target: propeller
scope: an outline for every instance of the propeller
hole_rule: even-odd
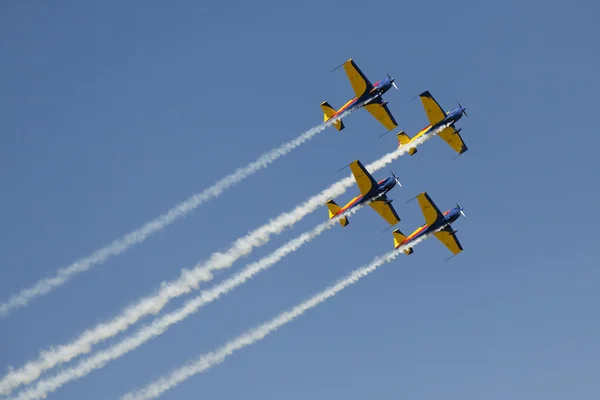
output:
[[[466,113],[466,109],[463,109],[462,113],[466,116],[468,117],[468,114]],[[462,109],[463,108],[461,104],[457,101],[457,103],[459,107],[460,108]]]
[[[456,205],[462,215],[462,216],[466,218],[466,217],[465,213],[464,213],[462,208],[460,207],[458,203]]]
[[[388,78],[396,90],[398,90],[398,88],[394,82],[396,80],[390,76],[389,73],[386,72],[386,74]]]
[[[397,176],[393,173],[394,172],[390,170],[390,171],[396,182],[401,188],[402,186],[402,185],[399,180]]]

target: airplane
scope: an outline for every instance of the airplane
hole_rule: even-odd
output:
[[[329,199],[326,203],[329,210],[329,219],[333,218],[360,204],[368,202],[370,206],[386,220],[392,226],[401,221],[391,203],[394,200],[386,198],[386,193],[390,191],[396,184],[402,186],[398,179],[392,172],[392,176],[378,182],[374,180],[370,173],[368,172],[359,160],[355,160],[349,165],[361,194],[355,197],[347,203],[344,207],[340,207],[333,199]],[[347,215],[338,221],[344,227],[348,225],[349,221]]]
[[[344,63],[333,70],[343,65],[351,85],[355,93],[356,97],[344,104],[340,109],[336,110],[326,101],[320,104],[324,114],[324,122],[325,122],[345,112],[357,109],[363,107],[368,111],[383,125],[390,131],[397,127],[397,123],[387,106],[388,101],[383,101],[382,96],[385,93],[392,87],[398,89],[393,79],[387,73],[387,78],[372,84],[354,62],[351,58]],[[334,127],[339,131],[343,130],[345,126],[341,119],[333,123]]]
[[[459,218],[461,215],[466,217],[461,207],[457,204],[455,208],[448,210],[442,214],[426,192],[424,192],[415,197],[417,198],[425,219],[425,224],[419,227],[407,237],[399,229],[393,230],[394,244],[395,248],[405,245],[426,234],[432,233],[453,253],[452,257],[464,250],[455,235],[458,230],[453,230],[450,224]],[[405,254],[409,255],[413,253],[413,248],[410,247],[404,250]]]
[[[457,101],[458,107],[446,113],[428,91],[425,91],[419,95],[430,123],[429,125],[417,133],[412,139],[403,131],[397,134],[399,146],[408,146],[414,141],[420,137],[429,133],[441,126],[451,124],[437,134],[456,151],[458,155],[462,154],[468,150],[460,135],[461,128],[455,129],[454,124],[461,119],[462,115],[468,116],[466,112],[466,108],[462,107]],[[417,148],[413,147],[408,150],[411,156],[417,153]]]

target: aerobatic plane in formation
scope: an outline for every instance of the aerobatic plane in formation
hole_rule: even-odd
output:
[[[344,207],[340,207],[331,199],[326,202],[329,212],[329,219],[333,218],[360,204],[367,203],[388,222],[392,226],[401,221],[391,203],[394,199],[388,199],[386,195],[396,184],[402,186],[397,178],[392,171],[392,176],[378,182],[374,180],[370,173],[368,172],[359,160],[355,160],[350,164],[350,168],[361,194],[355,197],[347,203]],[[343,216],[339,221],[342,226],[348,225],[349,221],[347,216]]]
[[[396,249],[401,246],[406,245],[418,238],[429,233],[433,233],[454,255],[460,253],[463,249],[455,234],[457,231],[452,229],[450,224],[456,220],[462,215],[465,216],[462,208],[457,204],[455,208],[449,210],[442,213],[431,199],[425,191],[417,196],[419,204],[425,219],[425,224],[421,226],[407,237],[399,229],[393,230],[394,242],[394,246]],[[412,247],[409,247],[403,251],[408,255],[413,253]]]
[[[399,146],[410,146],[410,144],[421,136],[429,134],[439,127],[445,125],[450,125],[437,134],[456,151],[460,155],[468,150],[460,135],[461,128],[455,129],[454,124],[461,119],[463,114],[467,116],[466,109],[458,103],[458,107],[446,113],[428,91],[426,91],[420,94],[420,97],[430,123],[430,125],[426,127],[416,134],[412,139],[403,131],[397,134]],[[417,153],[417,148],[413,147],[408,150],[410,155]]]
[[[345,70],[356,97],[344,104],[340,109],[336,110],[326,101],[321,103],[321,107],[324,112],[324,121],[326,121],[348,111],[363,107],[390,131],[396,128],[398,125],[387,106],[388,101],[383,101],[382,95],[388,91],[392,86],[398,90],[393,78],[386,74],[387,78],[372,84],[354,62],[351,58],[333,70],[343,66]],[[334,127],[340,132],[345,127],[341,118],[333,123]]]

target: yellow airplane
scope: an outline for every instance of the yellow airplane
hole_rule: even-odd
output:
[[[455,208],[446,211],[442,213],[431,199],[425,191],[417,196],[416,196],[425,219],[425,224],[419,227],[407,237],[399,229],[393,230],[394,244],[395,248],[405,245],[424,235],[432,233],[453,253],[453,256],[461,252],[463,249],[455,234],[458,230],[453,230],[450,224],[457,220],[461,215],[465,216],[462,208],[457,204]],[[413,248],[410,247],[403,251],[408,255],[413,254]]]
[[[329,217],[330,219],[344,213],[348,210],[361,204],[367,203],[388,222],[392,226],[401,221],[391,203],[394,200],[386,198],[386,193],[390,191],[396,184],[402,186],[396,176],[392,172],[392,176],[378,182],[374,180],[370,173],[368,172],[359,160],[355,160],[350,164],[350,168],[361,193],[360,195],[355,197],[351,200],[343,207],[336,204],[333,199],[329,199],[326,204],[329,210]],[[348,217],[346,216],[338,220],[343,227],[349,224]]]
[[[382,97],[392,86],[398,89],[393,79],[387,73],[387,78],[372,84],[354,62],[351,58],[344,63],[333,70],[343,66],[356,96],[345,104],[339,110],[335,110],[327,101],[321,103],[321,107],[324,113],[324,122],[345,112],[354,110],[363,107],[370,113],[383,125],[390,131],[397,127],[397,123],[387,106],[388,101],[383,101]],[[339,131],[345,128],[341,118],[333,123],[334,127]]]
[[[455,129],[454,124],[461,118],[463,114],[467,116],[466,109],[458,103],[458,107],[446,113],[428,91],[426,91],[420,94],[420,97],[430,123],[430,124],[415,135],[412,139],[403,131],[397,134],[399,146],[408,146],[417,139],[434,131],[441,126],[451,124],[437,134],[456,151],[460,155],[468,150],[459,133],[463,128]],[[411,156],[417,153],[417,148],[413,147],[408,150]]]

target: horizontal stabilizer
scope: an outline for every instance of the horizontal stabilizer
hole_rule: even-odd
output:
[[[399,145],[405,145],[409,143],[411,139],[402,129],[397,135]]]
[[[399,146],[403,146],[408,144],[411,142],[411,138],[403,131],[401,131],[401,132],[397,134],[398,142],[399,142]],[[409,155],[413,156],[416,152],[417,154],[417,149],[418,148],[414,147],[409,149]]]
[[[329,212],[329,219],[333,218],[334,217],[338,214],[341,209],[337,203],[332,199],[331,199],[326,202]]]
[[[394,246],[396,249],[400,247],[404,242],[407,238],[399,229],[397,229],[393,231],[394,241]],[[405,248],[404,252],[407,256],[413,253],[413,248],[411,247],[406,249]]]
[[[408,238],[398,229],[395,229],[393,232],[394,242],[394,248],[398,249],[397,248]]]
[[[321,102],[321,107],[324,113],[324,122],[327,122],[333,116],[338,112],[326,101],[325,100],[322,104]],[[344,130],[345,126],[340,118],[339,120],[333,122],[333,126],[339,131]]]
[[[326,202],[329,212],[329,219],[336,217],[341,210],[341,207],[332,199],[331,199]],[[348,225],[349,224],[349,220],[347,216],[345,216],[339,220],[340,225],[344,227]]]

